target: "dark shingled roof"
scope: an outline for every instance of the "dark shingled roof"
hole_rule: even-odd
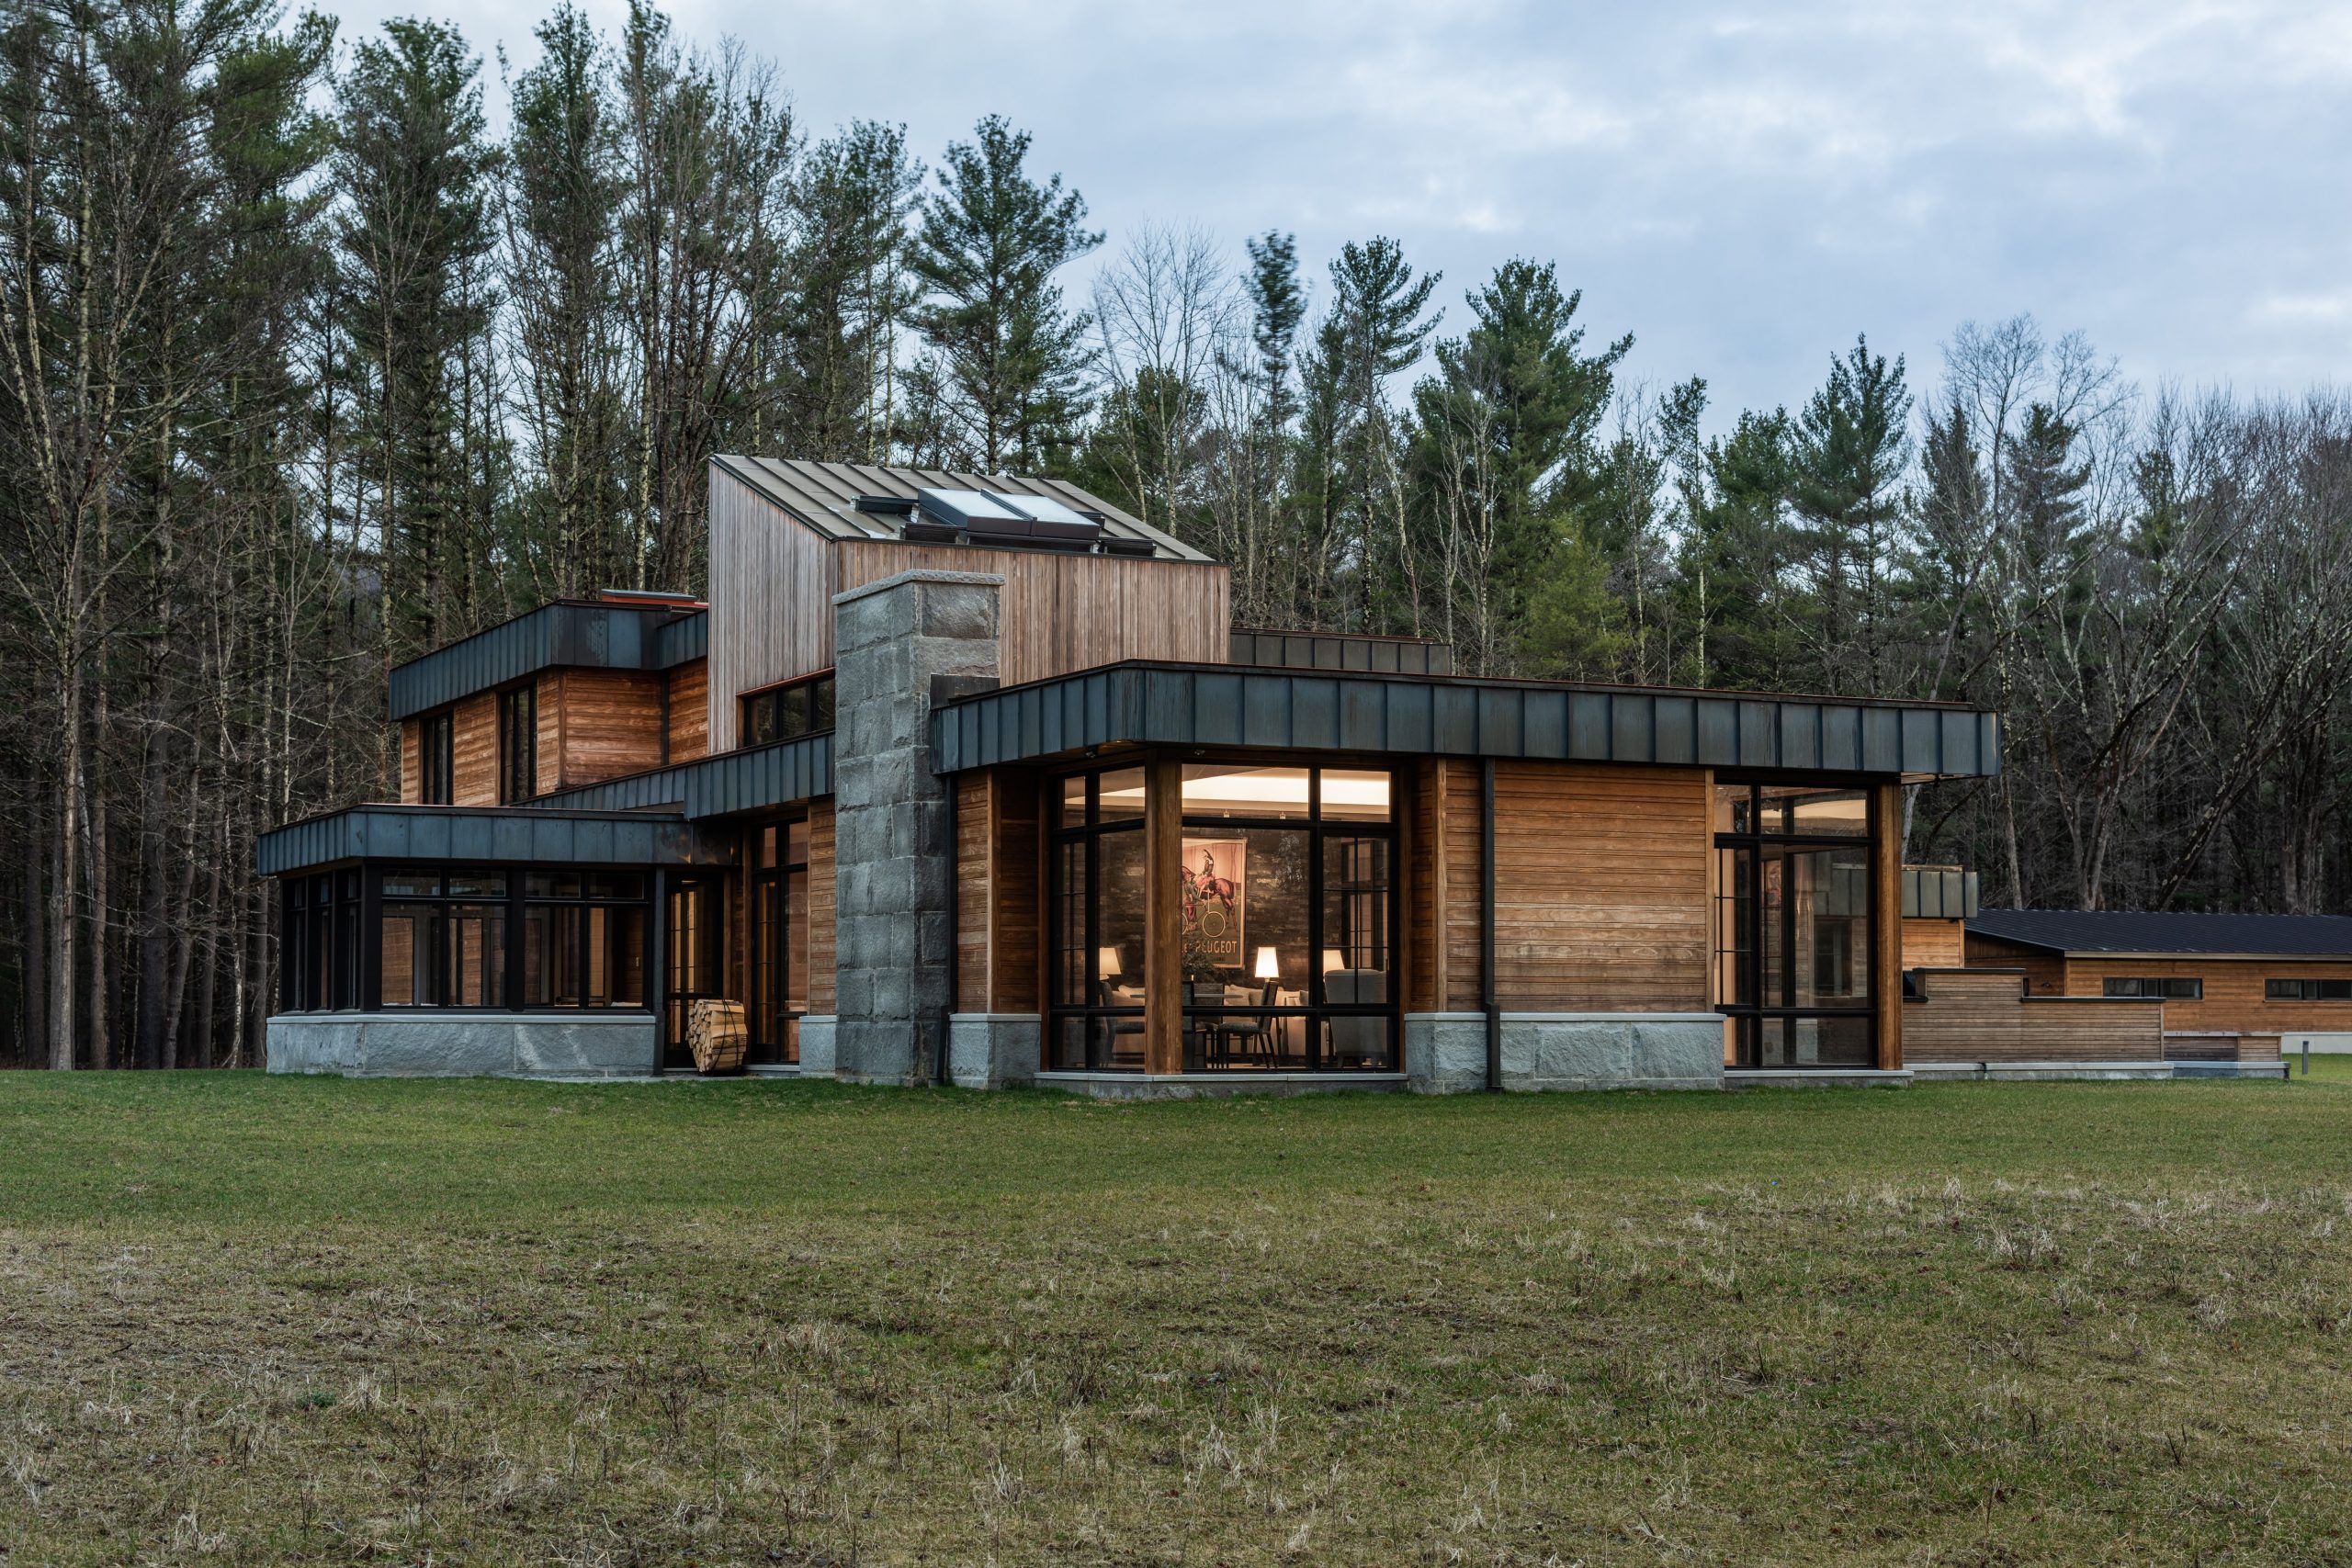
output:
[[[2053,953],[2229,954],[2352,958],[2352,917],[2165,912],[1984,909],[1966,922],[1969,933]]]

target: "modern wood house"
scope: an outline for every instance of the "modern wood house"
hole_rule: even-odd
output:
[[[1332,1086],[1413,1089],[1712,1087],[1784,1077],[1905,1077],[1905,884],[1895,829],[1903,784],[1997,770],[1995,716],[1956,705],[1458,678],[1437,644],[1233,628],[1223,566],[1069,484],[1001,477],[725,457],[711,468],[709,603],[627,593],[548,605],[393,671],[402,795],[280,828],[259,851],[281,887],[283,1000],[268,1030],[273,1069],[598,1076],[682,1070],[689,1005],[719,997],[747,1005],[753,1069],[884,1082],[1061,1083],[1107,1096]]]

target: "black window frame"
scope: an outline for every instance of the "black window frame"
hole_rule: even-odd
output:
[[[2202,1001],[2202,976],[2108,976],[2102,977],[2102,998],[2109,999],[2140,999]]]
[[[752,972],[745,976],[752,1059],[755,1064],[797,1065],[798,1055],[792,1024],[809,1014],[807,1008],[795,1012],[790,1004],[792,937],[790,886],[796,874],[802,879],[805,900],[814,852],[814,826],[810,814],[803,811],[756,824],[748,830],[752,848],[747,854],[745,887],[746,948]],[[757,839],[770,829],[775,834],[776,853],[774,863],[764,863]],[[808,828],[799,861],[792,859],[792,829],[797,825]],[[772,919],[763,913],[762,899],[773,888],[775,913]],[[762,998],[762,966],[772,999]],[[775,1038],[763,1038],[772,1021]]]
[[[1713,838],[1719,873],[1710,935],[1710,985],[1720,984],[1726,953],[1738,966],[1748,1000],[1718,999],[1714,1010],[1734,1021],[1733,1070],[1762,1070],[1762,1032],[1765,1020],[1862,1020],[1868,1057],[1865,1063],[1776,1064],[1772,1070],[1849,1072],[1877,1068],[1881,1051],[1880,1005],[1885,986],[1901,981],[1880,972],[1881,934],[1890,911],[1883,908],[1876,868],[1885,823],[1882,817],[1880,791],[1868,783],[1846,779],[1797,780],[1717,775],[1716,788],[1747,791],[1747,830],[1716,830]],[[1871,872],[1865,879],[1865,1000],[1859,1005],[1837,1007],[1765,1005],[1765,947],[1758,923],[1763,916],[1758,884],[1767,847],[1804,851],[1861,848]],[[1865,832],[1860,835],[1767,830],[1762,793],[1769,789],[1826,795],[1860,794],[1865,803]],[[1723,903],[1734,903],[1734,947],[1723,947]],[[1744,879],[1735,889],[1721,874],[1726,864]],[[1784,942],[1783,951],[1793,956],[1793,945]]]
[[[620,1012],[650,1010],[655,957],[649,872],[636,868],[596,867],[526,867],[515,877],[514,908],[508,920],[514,933],[510,957],[512,1010],[537,1013],[605,1015]],[[527,951],[529,913],[533,908],[583,910],[573,942],[573,971],[581,976],[582,1000],[574,1003],[532,1001],[528,997]],[[584,912],[598,908],[639,911],[639,966],[637,1002],[588,1002],[586,978],[593,972],[593,922]],[[633,895],[594,890],[594,877],[635,877],[638,889]],[[532,878],[577,877],[579,892],[533,889]]]
[[[538,794],[537,787],[536,750],[537,734],[537,682],[531,682],[502,690],[497,694],[499,800],[503,806],[527,802]]]
[[[446,708],[424,716],[419,722],[419,803],[432,805],[454,805],[454,710]]]
[[[764,745],[831,731],[836,727],[837,688],[834,670],[829,669],[739,694],[739,747]],[[797,716],[793,711],[796,698],[799,699]]]
[[[2352,977],[2335,976],[2309,976],[2294,977],[2277,976],[2266,978],[2264,1000],[2319,1002],[2352,1001]]]
[[[1305,817],[1191,816],[1176,802],[1179,838],[1190,832],[1289,831],[1302,834],[1307,855],[1306,1002],[1290,1005],[1194,1004],[1189,984],[1179,979],[1185,1043],[1182,1070],[1243,1076],[1254,1071],[1398,1073],[1402,1066],[1404,874],[1399,829],[1405,797],[1396,769],[1378,761],[1339,757],[1276,757],[1203,751],[1185,754],[1184,763],[1302,770],[1307,774],[1308,802]],[[1045,1058],[1048,1070],[1141,1071],[1108,1060],[1117,1020],[1140,1020],[1144,1007],[1060,1003],[1068,978],[1063,928],[1063,851],[1082,845],[1087,921],[1078,955],[1085,972],[1081,995],[1100,997],[1102,840],[1114,833],[1144,831],[1147,813],[1105,823],[1101,818],[1100,785],[1102,775],[1138,770],[1150,781],[1150,759],[1138,754],[1053,773],[1044,781],[1044,808],[1052,825],[1046,835],[1046,1030]],[[1381,938],[1389,978],[1385,999],[1375,1003],[1333,1003],[1329,999],[1319,959],[1330,942],[1325,930],[1329,845],[1349,840],[1376,840],[1385,847],[1385,931]],[[1233,1017],[1306,1020],[1303,1069],[1271,1056],[1263,1066],[1207,1066],[1191,1059],[1200,1022]],[[1323,773],[1328,771],[1384,773],[1388,779],[1388,815],[1385,820],[1325,817],[1322,801]],[[1332,1019],[1373,1019],[1385,1022],[1387,1067],[1337,1066],[1326,1061],[1323,1023]],[[1074,827],[1062,824],[1064,788],[1071,778],[1086,779],[1084,824]],[[1086,1021],[1084,1065],[1057,1062],[1065,1025]],[[1173,916],[1147,908],[1147,941],[1149,919]]]
[[[365,925],[362,876],[356,868],[344,867],[283,878],[280,888],[279,1009],[281,1012],[358,1011],[363,995],[361,934]]]

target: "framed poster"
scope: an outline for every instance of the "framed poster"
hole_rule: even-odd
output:
[[[1239,839],[1186,839],[1182,841],[1179,890],[1182,900],[1182,941],[1187,971],[1207,966],[1238,971],[1244,967],[1246,902],[1245,886],[1246,840]]]

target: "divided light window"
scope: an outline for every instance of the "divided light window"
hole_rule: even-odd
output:
[[[536,750],[537,729],[536,684],[526,684],[499,694],[500,760],[500,799],[502,804],[524,803],[537,795]]]
[[[2337,1001],[2352,999],[2352,978],[2272,978],[2266,981],[2266,1000]]]
[[[1719,1010],[1736,1019],[1732,1066],[1755,1068],[1871,1066],[1877,1062],[1873,929],[1888,913],[1877,908],[1872,868],[1878,823],[1869,791],[1764,784],[1724,784],[1714,793],[1714,838],[1718,858],[1713,983]]]
[[[453,741],[451,711],[445,710],[424,716],[419,723],[420,749],[420,801],[431,805],[447,805],[453,802]]]
[[[2128,998],[2199,1000],[2202,995],[2202,978],[2186,977],[2107,976],[2103,982],[2103,996],[2111,998]]]
[[[812,733],[832,730],[835,724],[835,679],[831,671],[746,694],[741,698],[740,744],[748,747],[792,739]]]

